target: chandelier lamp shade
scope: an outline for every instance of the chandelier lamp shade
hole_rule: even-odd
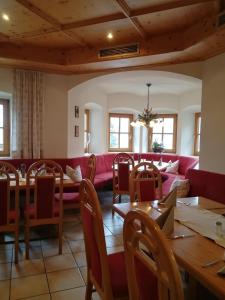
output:
[[[154,123],[158,123],[159,121],[161,124],[161,120],[159,118],[158,114],[152,112],[152,107],[150,107],[149,102],[149,89],[152,84],[151,83],[147,83],[146,85],[148,89],[147,107],[144,110],[142,114],[138,114],[137,119],[129,124],[133,127],[141,127],[139,126],[148,127],[153,127],[154,125]]]

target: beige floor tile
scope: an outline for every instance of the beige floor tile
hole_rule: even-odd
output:
[[[8,263],[12,261],[12,252],[13,254],[12,250],[8,249],[4,250],[1,250],[0,253],[0,263]]]
[[[97,292],[94,292],[92,295],[92,299],[95,300],[101,300],[101,299]]]
[[[13,264],[12,267],[12,278],[19,278],[19,277],[35,275],[45,273],[45,271],[43,259],[36,259],[32,260],[27,260],[19,261],[19,263],[17,264]]]
[[[85,252],[77,252],[79,253],[74,253],[74,255],[76,262],[79,267],[82,267],[87,265],[86,260],[86,256]]]
[[[107,226],[108,230],[114,235],[121,235],[123,232],[123,226],[121,225],[115,225],[111,226]]]
[[[72,254],[65,254],[61,255],[53,256],[45,258],[44,259],[46,270],[47,272],[51,272],[53,271],[69,269],[75,267],[76,267],[76,263]]]
[[[81,267],[79,268],[84,281],[85,281],[86,284],[87,280],[87,267]]]
[[[69,244],[71,249],[73,253],[81,252],[85,251],[85,247],[84,240],[78,240],[76,241],[69,241]]]
[[[111,247],[107,248],[107,254],[110,254],[118,252],[124,251],[124,247],[122,246],[114,246],[116,247]]]
[[[50,300],[51,299],[50,294],[43,294],[45,295],[34,296],[36,297],[31,297],[23,299],[21,300]]]
[[[74,268],[76,269],[71,269],[67,270],[52,272],[47,274],[48,278],[50,292],[54,292],[64,290],[82,286],[84,286],[84,282],[82,278],[78,268]]]
[[[105,237],[106,242],[106,246],[109,247],[122,246],[123,244],[123,240],[122,236],[118,235],[119,236],[109,236]]]
[[[86,288],[85,287],[82,287],[78,288],[62,291],[54,293],[51,294],[52,298],[52,300],[84,300],[85,298],[85,292]]]
[[[116,213],[112,219],[112,217],[110,218],[103,219],[103,223],[107,226],[119,225],[123,225],[123,220],[119,217],[118,216]]]
[[[11,263],[7,263],[5,264],[0,264],[0,280],[5,280],[10,279],[11,273]]]
[[[10,300],[25,298],[36,296],[48,293],[49,292],[48,287],[47,279],[45,274],[41,274],[43,275],[38,275],[25,277],[13,279],[11,281],[11,295]]]
[[[104,228],[104,235],[107,236],[111,236],[112,234],[112,233],[105,225]]]
[[[3,300],[9,300],[10,286],[10,281],[8,280],[4,281],[0,281],[0,299]]]
[[[31,246],[29,250],[29,258],[32,259],[42,259],[42,250],[40,246]],[[21,247],[23,248],[20,248],[19,255],[19,259],[18,257],[19,261],[21,261],[26,260],[25,253],[25,248]],[[13,256],[14,258],[14,255]]]
[[[44,257],[54,256],[59,254],[59,250],[58,245],[50,245],[48,246],[42,246],[42,250],[43,256]],[[71,253],[71,250],[68,244],[66,243],[68,242],[64,242],[63,244],[62,251],[63,254],[67,254]]]

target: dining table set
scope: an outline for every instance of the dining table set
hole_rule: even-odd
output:
[[[195,282],[199,282],[213,293],[218,299],[225,299],[225,216],[225,204],[202,197],[189,197],[185,198],[177,198],[174,210],[174,228],[172,233],[167,237],[172,248],[177,262],[181,268],[191,275]],[[114,211],[120,215],[124,219],[130,210],[138,209],[148,214],[150,218],[157,220],[168,208],[160,201],[154,201],[135,202],[123,203],[114,204]],[[195,288],[191,291],[193,294],[192,299],[195,299]]]

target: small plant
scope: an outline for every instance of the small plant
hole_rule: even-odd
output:
[[[154,141],[152,145],[152,148],[153,152],[157,152],[161,153],[163,151],[164,147],[162,143],[158,143],[157,141]]]

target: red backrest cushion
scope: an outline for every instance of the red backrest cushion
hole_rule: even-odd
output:
[[[134,259],[135,271],[138,289],[140,298],[137,299],[141,300],[158,300],[158,294],[157,279],[154,275],[140,260],[140,259],[135,256]]]
[[[74,168],[79,165],[81,169],[83,179],[84,178],[86,178],[86,174],[88,162],[88,157],[86,156],[82,156],[84,157],[79,157],[73,158],[71,159],[72,163],[72,167]]]
[[[0,225],[6,225],[7,223],[7,212],[8,198],[7,200],[8,185],[7,180],[0,180]]]
[[[225,204],[225,175],[206,171],[202,170],[189,169],[186,178],[188,178],[190,183],[190,187],[189,196],[200,196],[208,198]]]
[[[120,191],[129,191],[129,175],[130,173],[129,168],[129,164],[127,163],[119,163],[118,166],[118,187]]]
[[[182,175],[185,175],[187,173],[188,169],[193,168],[196,166],[199,161],[199,159],[195,157],[183,156],[179,156],[178,158],[179,162],[179,166],[178,173]]]
[[[154,181],[153,180],[149,181],[145,180],[147,181],[139,181],[140,191],[141,199],[138,200],[145,201],[152,201],[156,199],[155,189],[154,185]]]
[[[106,164],[105,163],[105,159],[104,155],[99,155],[97,156],[96,157],[96,174],[98,174],[107,172]],[[112,171],[112,168],[111,169]]]
[[[86,245],[90,247],[90,248],[85,250],[90,254],[91,265],[91,269],[96,280],[100,286],[101,288],[102,282],[102,273],[101,269],[100,256],[94,231],[94,222],[93,217],[91,213],[88,208],[84,207],[82,210],[82,215],[83,225],[85,228],[86,236],[84,237],[88,240],[87,241]]]
[[[54,191],[55,184],[55,180],[53,176],[46,177],[38,176],[37,179],[37,200],[36,198],[37,204],[37,217],[38,219],[47,218],[51,218],[53,215],[54,194],[55,190]]]
[[[105,163],[106,169],[106,171],[112,171],[113,161],[116,155],[117,154],[105,154],[104,155],[103,154]]]

